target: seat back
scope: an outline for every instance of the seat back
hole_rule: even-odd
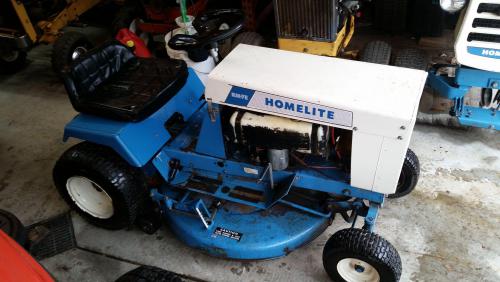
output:
[[[79,60],[74,62],[70,67],[63,72],[63,77],[65,86],[71,102],[78,112],[80,103],[93,94],[98,86],[102,84],[128,65],[133,64],[137,64],[137,59],[134,55],[131,50],[117,41],[110,41],[99,48],[91,51]]]

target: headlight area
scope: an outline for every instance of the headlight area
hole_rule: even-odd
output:
[[[468,0],[440,0],[440,5],[443,10],[450,13],[455,13],[461,10],[465,5],[467,1]]]

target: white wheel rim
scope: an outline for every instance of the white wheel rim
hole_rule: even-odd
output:
[[[380,282],[380,276],[377,270],[367,262],[358,259],[352,258],[346,258],[339,261],[337,265],[337,271],[341,277],[345,280],[349,282]]]
[[[78,176],[74,176],[67,179],[66,185],[67,191],[71,198],[80,209],[97,218],[103,219],[107,219],[113,216],[114,213],[113,202],[111,198],[101,186],[86,177]]]
[[[87,50],[85,47],[79,46],[80,47],[76,47],[72,54],[72,60],[75,60],[79,58],[88,51]]]

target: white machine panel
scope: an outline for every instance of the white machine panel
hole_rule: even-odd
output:
[[[384,193],[391,193],[395,191],[400,172],[416,118],[419,100],[428,74],[423,71],[306,54],[240,44],[210,73],[206,86],[205,97],[211,102],[284,117],[353,130],[353,140],[351,166],[351,186]],[[381,165],[380,159],[387,161]]]
[[[500,72],[500,37],[500,28],[496,27],[500,22],[500,15],[497,13],[500,8],[500,0],[471,0],[469,4],[461,25],[455,44],[455,51],[457,60],[460,64],[479,69],[496,72]]]

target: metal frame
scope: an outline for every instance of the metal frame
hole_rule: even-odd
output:
[[[470,126],[500,130],[500,113],[498,108],[481,108],[464,105],[464,97],[469,92],[472,87],[476,87],[494,89],[500,89],[500,73],[481,70],[460,66],[451,66],[435,65],[429,72],[427,83],[433,89],[441,96],[454,101],[454,105],[450,110],[450,114],[457,117],[460,124]],[[438,70],[443,67],[455,67],[455,77],[451,77],[439,74]]]

